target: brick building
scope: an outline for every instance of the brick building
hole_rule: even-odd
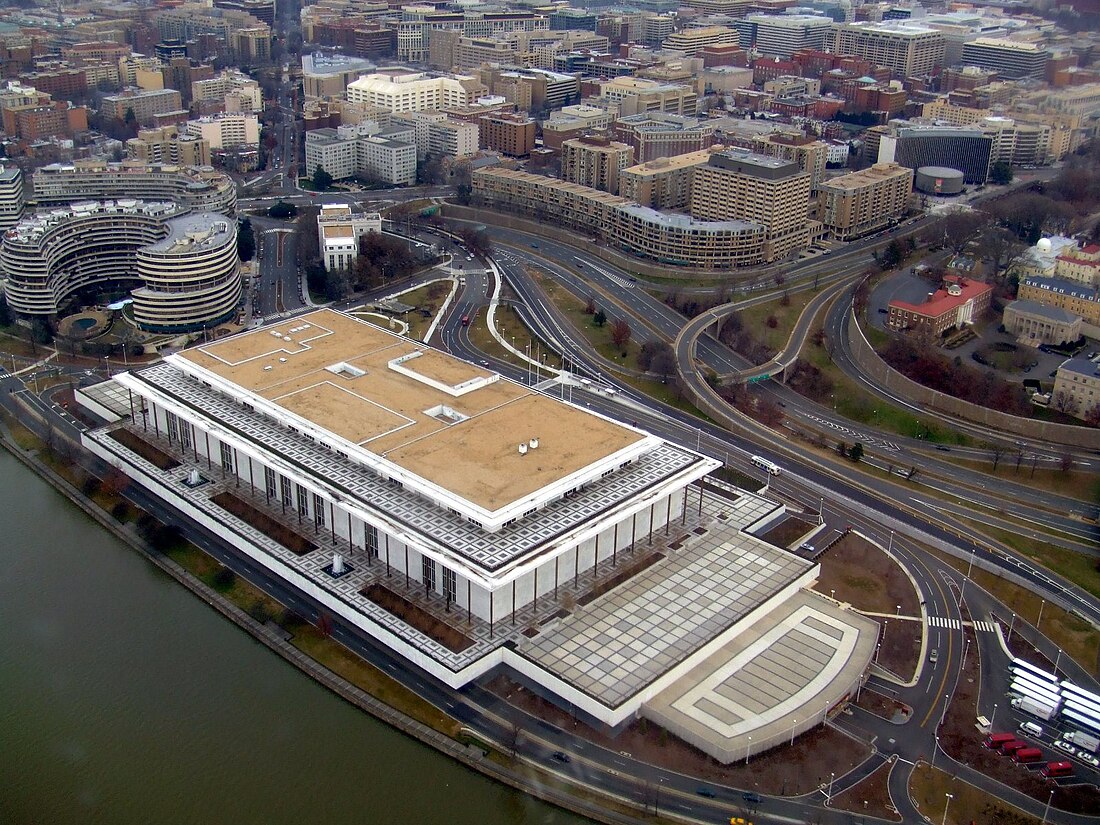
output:
[[[952,328],[972,324],[986,313],[990,307],[993,290],[991,284],[955,276],[946,276],[942,286],[929,296],[925,302],[918,304],[895,300],[889,302],[888,326],[897,330],[908,330],[925,333],[933,337],[939,337]]]

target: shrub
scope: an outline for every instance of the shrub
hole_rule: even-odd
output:
[[[271,613],[263,602],[257,601],[248,610],[249,615],[257,622],[263,624],[272,619]]]
[[[232,569],[222,566],[213,575],[212,580],[212,584],[215,589],[221,592],[227,591],[232,588],[236,581],[236,575]]]

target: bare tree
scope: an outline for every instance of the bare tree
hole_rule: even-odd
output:
[[[617,348],[625,347],[631,337],[632,331],[630,325],[627,320],[620,318],[613,322],[611,333],[613,342]]]
[[[1072,453],[1065,451],[1060,455],[1060,468],[1063,473],[1067,473],[1072,469],[1074,461]]]
[[[947,213],[940,221],[943,233],[943,239],[945,246],[960,255],[970,242],[979,232],[989,219],[987,215],[983,213],[961,208]]]
[[[993,459],[992,472],[996,473],[999,463],[1006,451],[1006,449],[1004,445],[997,443],[992,444],[990,449]]]
[[[1051,404],[1055,409],[1064,414],[1072,416],[1076,415],[1079,410],[1079,403],[1073,395],[1062,390],[1055,392],[1051,400]]]

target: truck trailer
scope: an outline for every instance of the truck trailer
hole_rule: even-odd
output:
[[[1056,714],[1057,710],[1057,706],[1045,704],[1028,697],[1023,697],[1014,699],[1010,702],[1013,708],[1037,717],[1045,721],[1050,721]]]
[[[1070,742],[1080,749],[1095,753],[1100,747],[1100,738],[1094,735],[1080,731],[1071,731],[1062,736],[1065,741]]]

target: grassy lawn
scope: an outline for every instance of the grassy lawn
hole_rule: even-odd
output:
[[[34,347],[27,341],[8,332],[0,332],[0,352],[28,358],[44,358],[52,351],[54,347],[39,344]]]
[[[519,352],[537,352],[536,339],[525,325],[511,305],[499,304],[495,316],[498,331],[502,337],[515,347]],[[487,310],[477,314],[471,321],[469,332],[470,339],[481,351],[495,356],[518,366],[525,366],[527,362],[522,357],[514,355],[504,347],[490,334],[487,324]],[[549,367],[560,368],[560,362],[556,353],[551,353],[546,362]]]
[[[831,357],[825,347],[809,343],[801,352],[802,357],[822,371],[833,383],[832,405],[835,410],[846,418],[905,436],[923,439],[931,443],[951,444],[970,447],[974,442],[969,436],[954,431],[930,420],[923,419],[903,409],[890,405],[883,399],[868,392],[833,364]]]
[[[608,318],[607,322],[601,327],[596,326],[592,316],[585,312],[586,301],[574,295],[544,273],[536,270],[532,273],[539,285],[558,309],[566,318],[586,339],[599,355],[615,364],[620,364],[628,368],[635,368],[641,343],[633,335],[624,347],[616,347],[612,339],[612,329],[614,320],[617,316],[617,310],[613,307],[602,307],[598,297],[595,301],[597,308],[603,308]],[[649,334],[645,329],[632,330],[644,341]]]
[[[1034,625],[1042,609],[1042,618],[1039,630],[1076,662],[1094,675],[1100,672],[1100,633],[1085,621],[1053,604],[1044,601],[1040,596],[1001,577],[974,566],[971,575],[973,580],[1019,616]],[[954,557],[925,546],[926,551],[934,555],[964,574],[968,567],[968,560]]]
[[[750,332],[756,340],[761,341],[772,348],[781,349],[789,338],[796,322],[807,305],[815,296],[817,292],[810,290],[802,290],[788,293],[786,306],[782,295],[766,303],[759,304],[742,310],[738,313],[744,329]],[[767,321],[769,317],[774,317],[777,325],[773,328],[769,328]]]
[[[934,822],[943,822],[946,807],[946,821],[958,825],[991,825],[995,823],[1011,821],[1015,825],[1039,825],[1039,821],[1030,816],[948,773],[922,765],[912,773],[910,788],[911,797],[922,813]],[[947,800],[947,794],[951,794],[951,799]]]
[[[290,643],[333,672],[385,704],[394,708],[446,736],[455,737],[460,727],[457,721],[447,716],[437,708],[350,651],[342,645],[323,635],[309,624],[293,627],[294,636]]]
[[[1100,597],[1100,573],[1097,569],[1096,560],[1081,553],[1024,537],[1014,532],[967,520],[961,519],[995,539],[1007,545],[1020,554],[1040,565],[1058,573],[1095,596]]]
[[[947,459],[961,466],[982,472],[992,477],[998,477],[1091,503],[1100,500],[1100,478],[1095,474],[1075,470],[1045,469],[1037,467],[1033,472],[1029,459],[1025,455],[1017,467],[1018,453],[1006,453],[1001,459],[994,473],[991,462],[980,462],[962,459]]]
[[[452,285],[447,281],[437,281],[418,288],[412,291],[397,296],[395,300],[419,308],[398,317],[409,325],[408,336],[414,340],[423,340],[423,336],[427,331],[450,291]],[[426,317],[419,310],[426,310],[431,314]]]

